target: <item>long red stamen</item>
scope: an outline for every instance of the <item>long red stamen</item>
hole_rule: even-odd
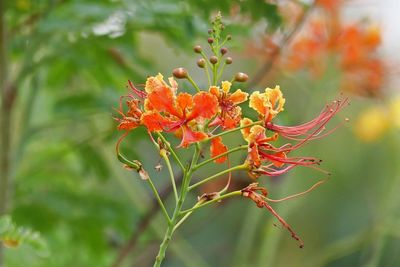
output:
[[[314,119],[306,123],[296,126],[282,126],[274,124],[271,122],[266,123],[266,128],[270,130],[278,133],[282,136],[288,139],[292,140],[301,141],[292,147],[291,150],[295,149],[301,146],[308,141],[318,139],[323,137],[331,133],[339,127],[339,125],[321,135],[326,129],[325,128],[326,124],[332,119],[332,117],[346,105],[349,103],[347,98],[343,100],[338,100],[326,106],[324,110]]]

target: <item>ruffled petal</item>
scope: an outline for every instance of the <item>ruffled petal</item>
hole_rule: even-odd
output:
[[[276,86],[274,89],[268,88],[265,89],[265,93],[267,98],[268,104],[271,110],[270,111],[271,115],[274,116],[280,112],[284,110],[284,108],[285,98],[284,98],[279,86]]]
[[[218,105],[218,101],[216,97],[210,93],[206,92],[198,92],[193,98],[194,105],[191,113],[188,117],[188,120],[190,120],[198,118],[203,118],[207,119],[211,118],[217,113]]]
[[[249,127],[241,129],[241,132],[243,136],[246,141],[250,141],[248,139],[249,134],[250,136],[250,131],[251,127],[249,125]],[[244,127],[253,123],[253,121],[251,119],[247,118],[243,118],[240,122],[240,126],[243,127]]]
[[[209,89],[209,92],[213,95],[218,98],[220,97],[220,91],[219,87],[215,86],[211,86]]]
[[[171,120],[164,117],[158,112],[156,111],[149,111],[147,112],[146,112],[142,115],[141,120],[142,124],[144,124],[149,131],[172,131],[176,129],[178,127],[182,124],[178,121]]]
[[[154,90],[158,90],[160,88],[165,87],[167,86],[164,80],[163,79],[163,75],[159,73],[157,76],[151,76],[147,78],[145,86],[145,91],[148,93],[150,93],[154,91]]]
[[[211,140],[210,153],[212,158],[217,156],[227,151],[227,147],[222,143],[222,138],[220,137],[216,137]],[[222,163],[226,161],[227,160],[227,156],[224,156],[220,157],[213,161],[216,163]]]
[[[232,84],[230,83],[232,82],[227,81],[223,81],[221,85],[222,89],[224,93],[228,93],[230,90]]]
[[[242,91],[239,89],[237,90],[229,96],[228,100],[235,104],[239,104],[247,100],[249,94]]]
[[[148,94],[148,99],[152,107],[156,110],[160,112],[167,112],[174,115],[175,116],[179,117],[180,114],[177,111],[174,104],[175,101],[173,92],[172,91],[169,87],[165,86],[161,87],[159,87],[155,90]]]
[[[192,95],[191,95],[187,93],[180,93],[177,97],[177,104],[180,109],[180,110],[182,113],[187,109],[191,109],[193,105],[193,99]]]
[[[208,137],[207,136],[205,133],[196,131],[192,131],[188,126],[184,125],[183,124],[181,128],[182,130],[182,140],[179,146],[177,147],[187,147],[192,143],[198,142]]]
[[[261,94],[259,91],[255,91],[250,95],[249,106],[251,108],[252,108],[258,112],[261,116],[265,116],[265,115],[267,111],[265,103],[265,94]]]
[[[266,129],[263,127],[259,125],[254,125],[256,126],[252,126],[250,130],[250,134],[248,135],[247,140],[250,143],[256,143],[260,140],[264,140],[266,137],[265,133]]]

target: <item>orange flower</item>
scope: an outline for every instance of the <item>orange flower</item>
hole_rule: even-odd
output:
[[[222,84],[222,89],[216,86],[210,87],[209,92],[217,98],[219,103],[219,108],[218,115],[215,119],[210,125],[211,126],[221,125],[223,129],[230,129],[235,127],[239,124],[241,117],[241,108],[237,105],[247,100],[248,94],[238,89],[234,93],[230,93],[231,83],[225,80]]]
[[[266,130],[263,126],[255,125],[248,128],[242,129],[242,134],[244,138],[248,143],[249,147],[247,161],[250,168],[249,172],[250,176],[257,178],[261,175],[278,176],[286,173],[297,166],[308,166],[320,170],[313,166],[320,163],[320,160],[312,157],[288,157],[287,155],[299,146],[293,146],[289,143],[279,147],[275,147],[269,143],[278,139],[278,133],[274,133],[271,137],[266,137]],[[241,122],[242,128],[253,123],[250,119],[245,118]]]
[[[119,123],[117,130],[125,130],[129,131],[136,128],[141,124],[140,119],[143,112],[140,107],[140,98],[143,98],[147,95],[142,91],[138,90],[132,83],[133,82],[129,81],[129,85],[132,91],[133,92],[129,94],[120,98],[119,108],[117,111],[123,118],[115,118]],[[125,115],[124,111],[123,113],[122,100],[127,97],[126,105],[128,106],[128,110]]]
[[[193,96],[187,93],[179,93],[177,96],[177,83],[173,78],[169,78],[170,86],[164,81],[162,74],[147,79],[145,89],[147,93],[147,98],[145,102],[145,111],[141,118],[142,123],[147,127],[149,131],[164,131],[171,132],[182,131],[182,140],[179,147],[186,147],[192,143],[200,141],[208,136],[205,133],[197,130],[197,126],[205,119],[211,119],[217,112],[218,102],[215,96],[207,92],[199,92]]]
[[[216,137],[211,140],[210,153],[212,158],[215,157],[216,157],[226,152],[227,151],[227,147],[222,143],[222,138],[220,137]],[[213,161],[216,163],[222,163],[226,161],[227,160],[227,156],[224,156],[220,157]]]
[[[283,96],[279,86],[276,86],[274,89],[266,88],[264,93],[261,93],[258,91],[253,92],[250,97],[249,106],[258,112],[260,116],[266,123],[271,121],[278,113],[284,110],[284,106],[285,100]]]

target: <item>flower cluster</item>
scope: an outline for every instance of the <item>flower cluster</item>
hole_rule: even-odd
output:
[[[328,66],[334,66],[342,73],[341,84],[341,89],[355,94],[367,96],[376,96],[380,94],[388,72],[385,65],[378,52],[381,45],[381,33],[379,27],[375,24],[365,20],[351,23],[344,22],[340,15],[345,1],[341,0],[319,0],[315,2],[312,14],[305,15],[311,8],[305,10],[303,6],[291,1],[281,3],[281,13],[289,28],[302,26],[301,30],[296,29],[298,33],[288,45],[287,49],[280,55],[278,64],[284,69],[292,72],[306,70],[315,78],[322,77],[326,72]],[[252,54],[264,55],[267,59],[274,57],[278,50],[280,40],[285,40],[281,33],[263,36],[258,45],[251,44]],[[297,22],[303,20],[306,16],[308,20],[301,23]]]
[[[185,68],[174,69],[170,78],[166,81],[162,74],[148,77],[143,90],[139,90],[129,81],[131,91],[128,95],[121,97],[118,112],[121,116],[115,119],[119,122],[118,129],[125,132],[117,143],[117,154],[119,159],[131,169],[138,171],[142,178],[148,181],[159,202],[171,228],[167,233],[157,258],[161,262],[171,235],[182,222],[196,209],[231,196],[240,195],[251,200],[259,207],[268,209],[303,247],[303,243],[288,224],[280,217],[268,203],[273,200],[267,198],[267,190],[253,183],[241,190],[228,193],[229,183],[221,191],[205,193],[191,209],[181,210],[187,193],[198,186],[236,170],[246,170],[254,180],[262,176],[278,176],[286,173],[297,166],[304,166],[319,170],[320,159],[312,157],[291,156],[292,151],[299,149],[307,142],[323,137],[335,130],[336,126],[328,131],[326,125],[339,110],[347,103],[347,99],[335,101],[325,107],[316,118],[297,126],[284,126],[276,123],[276,118],[284,109],[286,101],[279,86],[268,88],[261,92],[235,88],[239,82],[245,82],[249,78],[246,74],[239,72],[230,80],[219,81],[225,66],[232,64],[232,58],[226,56],[229,50],[222,45],[232,37],[228,36],[224,40],[220,39],[223,26],[218,17],[214,22],[214,28],[209,30],[210,37],[208,41],[213,56],[207,57],[201,46],[194,46],[194,52],[202,56],[197,61],[198,66],[205,70],[208,80],[208,86],[197,86]],[[175,213],[170,217],[162,202],[152,181],[140,162],[127,160],[120,152],[120,143],[127,134],[137,127],[144,127],[167,164],[170,174],[176,202]],[[247,151],[247,157],[241,165],[230,167],[229,161],[226,170],[203,179],[196,183],[190,184],[192,173],[201,167],[213,162],[221,164],[227,161],[229,154],[241,150]],[[246,144],[231,149],[223,143],[223,136],[240,131]],[[170,155],[175,159],[184,174],[179,196],[176,187],[172,169],[169,159]],[[174,149],[195,149],[190,165],[184,165]],[[254,118],[243,117],[241,105],[247,102],[249,108],[254,110]],[[172,133],[179,141],[179,146],[172,147],[163,133]],[[191,90],[180,91],[177,79],[187,80],[192,86]],[[210,157],[206,159],[199,159],[203,149],[209,142]],[[277,146],[277,139],[283,139],[283,146],[281,140]],[[159,136],[157,142],[153,135]],[[126,105],[122,104],[126,99]]]

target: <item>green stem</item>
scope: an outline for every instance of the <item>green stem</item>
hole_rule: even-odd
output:
[[[229,150],[214,157],[206,160],[198,164],[193,167],[193,170],[196,170],[201,167],[209,163],[210,163],[219,158],[227,155],[234,152],[241,150],[247,149],[249,147],[246,145],[242,145],[235,148]]]
[[[167,147],[170,152],[175,159],[178,164],[182,170],[183,171],[185,171],[186,170],[184,166],[177,155],[174,150],[171,146],[170,144],[160,132],[157,132],[157,134]]]
[[[176,202],[179,199],[177,190],[175,180],[174,175],[170,161],[167,155],[164,153],[160,153],[164,160],[166,164],[170,175],[171,183],[172,185],[175,198]],[[165,150],[163,151],[165,152]]]
[[[216,202],[223,200],[221,199],[229,198],[229,197],[241,195],[241,191],[239,190],[237,191],[233,191],[229,193],[225,194],[199,205],[199,203],[196,204],[196,205],[189,209],[182,211],[181,214],[186,214],[185,217],[187,214],[191,214],[194,211],[210,204]]]
[[[252,126],[257,125],[262,123],[262,121],[257,121],[250,124],[243,126],[238,127],[227,131],[222,132],[218,134],[213,135],[207,138],[202,140],[202,142],[205,142],[217,137],[219,137],[230,133],[235,132],[242,129],[247,128]]]
[[[196,84],[189,74],[188,74],[186,79],[191,83],[196,90],[198,92],[200,92],[201,91],[197,84]]]
[[[217,77],[217,83],[219,81],[224,71],[226,64],[225,62],[224,62],[221,68]]]
[[[227,173],[229,173],[236,170],[244,170],[248,168],[249,167],[245,164],[241,164],[243,165],[238,165],[228,169],[222,171],[218,173],[204,179],[188,187],[188,189],[189,191],[196,187],[212,180],[218,177]]]
[[[191,163],[188,167],[184,169],[184,175],[181,188],[181,192],[172,217],[168,224],[168,227],[163,240],[160,246],[160,248],[155,260],[153,267],[160,267],[162,262],[164,259],[166,250],[169,244],[177,224],[179,223],[179,218],[181,217],[181,213],[182,207],[188,191],[188,186],[190,183],[191,177],[193,172],[192,168],[197,162],[199,158],[200,154],[200,145],[196,143],[195,150]]]
[[[217,66],[218,65],[214,64],[212,69],[213,71],[213,85],[215,85],[216,87],[217,83]]]
[[[169,223],[171,222],[171,218],[170,218],[168,213],[159,194],[155,186],[150,177],[149,176],[146,180],[149,184],[160,206],[167,221]]]
[[[209,68],[212,68],[212,66],[204,52],[203,51],[200,53],[204,60],[205,60],[206,64],[206,66],[204,67],[207,77],[209,86],[211,86],[211,80],[209,72]]]

